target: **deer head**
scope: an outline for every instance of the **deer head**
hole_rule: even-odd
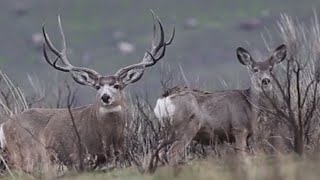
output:
[[[249,69],[249,73],[251,80],[251,81],[253,88],[259,92],[263,91],[268,91],[272,90],[272,78],[271,74],[273,70],[274,66],[282,62],[286,57],[287,52],[287,48],[286,45],[282,44],[274,50],[273,54],[267,59],[263,61],[255,61],[252,57],[248,51],[241,47],[240,46],[237,50],[237,56],[240,63],[244,65]]]
[[[124,88],[128,85],[136,82],[141,79],[144,73],[146,67],[150,67],[156,64],[160,59],[164,57],[166,50],[166,46],[170,45],[174,37],[175,32],[173,28],[172,36],[169,41],[165,42],[164,33],[163,27],[159,18],[154,16],[153,11],[152,13],[154,21],[153,28],[153,35],[152,46],[151,50],[146,52],[141,62],[136,64],[129,65],[120,69],[113,75],[103,76],[94,70],[89,68],[73,66],[68,60],[66,54],[66,45],[65,36],[62,27],[61,23],[60,16],[58,16],[58,21],[59,29],[62,39],[62,49],[60,53],[53,45],[50,39],[45,30],[45,26],[43,24],[42,30],[45,41],[43,47],[43,52],[45,59],[48,63],[50,65],[57,70],[70,73],[74,81],[82,85],[93,87],[97,92],[98,103],[104,107],[115,107],[119,105],[123,102],[123,92]],[[56,55],[56,59],[53,62],[48,56],[47,51],[47,47]],[[160,32],[159,42],[157,43],[155,42],[157,30],[156,23],[158,24]],[[59,61],[61,65],[57,65]]]

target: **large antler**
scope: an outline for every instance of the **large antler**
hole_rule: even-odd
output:
[[[166,50],[166,46],[170,45],[172,42],[175,34],[175,30],[173,27],[172,35],[170,39],[166,42],[165,43],[164,32],[163,27],[160,20],[158,16],[156,17],[155,18],[154,11],[150,10],[152,14],[154,23],[153,24],[153,33],[152,46],[151,51],[147,51],[144,56],[141,62],[136,64],[130,65],[126,67],[120,69],[116,72],[114,76],[121,78],[123,78],[130,70],[139,69],[137,70],[142,70],[138,76],[135,80],[130,82],[131,83],[138,81],[142,76],[143,72],[146,67],[150,67],[154,65],[161,59],[164,57]],[[159,41],[156,45],[156,35],[157,31],[156,24],[156,20],[158,24],[160,31],[160,36]],[[160,54],[156,57],[160,50],[162,50]]]
[[[84,72],[88,74],[92,78],[97,79],[101,76],[97,72],[91,69],[83,67],[76,67],[71,64],[68,60],[66,54],[66,49],[67,51],[65,37],[61,23],[60,16],[58,16],[58,20],[59,30],[62,37],[62,49],[60,53],[53,45],[50,39],[45,30],[45,26],[43,24],[42,28],[42,32],[44,37],[45,42],[43,48],[43,52],[45,59],[48,63],[50,65],[56,69],[64,72],[68,72],[72,71],[77,72]],[[52,62],[48,56],[46,49],[46,46],[50,47],[48,48],[58,57],[53,61]],[[58,60],[61,60],[62,66],[57,65]]]

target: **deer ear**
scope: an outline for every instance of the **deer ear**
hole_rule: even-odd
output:
[[[248,51],[241,47],[238,47],[237,50],[237,57],[240,63],[246,66],[251,66],[253,63],[253,59],[251,57],[250,53]]]
[[[271,58],[271,62],[273,65],[276,64],[280,63],[286,58],[287,52],[287,46],[284,44],[281,45],[275,49]]]
[[[125,86],[129,84],[134,83],[138,81],[143,76],[144,72],[145,69],[143,68],[139,68],[141,69],[133,69],[129,71],[121,77],[120,78],[121,82],[122,81],[124,85]]]
[[[97,78],[93,76],[90,76],[90,74],[82,71],[72,71],[71,74],[73,79],[78,83],[82,85],[91,86],[93,86],[94,87],[97,81]]]

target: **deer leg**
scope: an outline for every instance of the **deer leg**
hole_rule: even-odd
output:
[[[110,154],[112,154],[111,151],[110,145],[112,145],[112,139],[109,137],[108,137],[103,140],[102,141],[103,156],[105,157],[105,161],[103,162],[100,163],[105,163],[109,161],[112,155]],[[100,165],[99,163],[98,165]]]
[[[236,129],[234,130],[235,142],[235,150],[236,152],[241,154],[242,155],[246,155],[247,153],[247,143],[248,131],[245,129]]]
[[[195,119],[194,116],[191,116],[191,119],[189,123],[187,124],[180,125],[180,127],[176,129],[175,128],[175,132],[174,137],[176,141],[173,143],[169,150],[167,154],[167,158],[170,165],[174,165],[178,164],[180,158],[184,155],[185,149],[189,144],[195,136],[200,129],[200,127],[198,119]]]
[[[255,142],[256,142],[254,137],[252,136],[254,135],[248,135],[247,140],[247,146],[248,148],[250,153],[254,154],[255,152],[255,146],[256,146]]]
[[[113,142],[114,152],[114,164],[121,163],[121,162],[123,159],[123,152],[124,148],[123,150],[124,144],[124,137],[120,137]]]
[[[124,137],[119,137],[113,145],[114,145],[114,155],[117,157],[123,153],[124,143]]]
[[[254,133],[248,135],[247,140],[247,146],[250,151],[250,152],[252,155],[256,155],[259,150],[258,151],[257,142],[257,135],[254,131]]]

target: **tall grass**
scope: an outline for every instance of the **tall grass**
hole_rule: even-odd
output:
[[[21,88],[13,83],[7,75],[1,71],[0,72],[0,79],[1,87],[0,94],[1,92],[0,103],[1,108],[0,113],[1,118],[0,122],[2,122],[6,119],[12,115],[25,110],[28,109],[28,104],[27,104],[25,96]]]

